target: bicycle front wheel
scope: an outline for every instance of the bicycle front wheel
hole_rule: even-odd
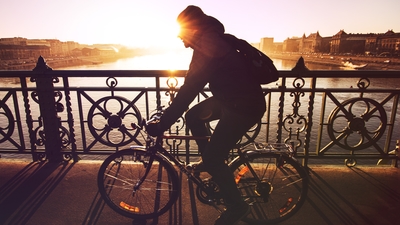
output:
[[[148,219],[157,217],[161,215],[171,208],[176,201],[178,197],[180,189],[178,176],[173,166],[162,157],[158,155],[150,155],[144,151],[133,149],[126,149],[114,153],[104,160],[100,168],[98,174],[98,189],[103,199],[113,210],[122,215],[130,218],[139,219]],[[149,171],[145,180],[142,179],[149,167]],[[151,165],[149,164],[150,156],[154,160]],[[143,183],[138,184],[141,179]]]
[[[289,156],[276,153],[254,153],[248,155],[248,159],[236,158],[230,165],[234,175],[235,180],[242,195],[246,202],[250,205],[251,213],[243,220],[250,224],[272,224],[281,222],[287,219],[296,213],[303,204],[306,198],[308,186],[308,174],[299,163]]]

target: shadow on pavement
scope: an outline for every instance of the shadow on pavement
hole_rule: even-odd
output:
[[[121,225],[146,224],[120,215],[107,206],[99,194],[97,184],[97,174],[101,162],[59,163],[16,162],[4,160],[0,160],[0,224],[25,225],[47,224],[64,225],[74,224],[83,225]],[[312,167],[310,171],[310,180],[307,199],[305,203],[295,215],[279,225],[308,225],[312,224],[325,225],[345,224],[343,225],[399,224],[400,180],[400,172],[399,168],[327,167]],[[180,174],[182,189],[181,196],[171,210],[156,219],[147,221],[146,225],[161,224],[204,225],[213,224],[219,213],[212,206],[201,203],[196,196],[196,186],[189,181],[185,175]],[[237,225],[248,225],[247,223],[241,222]]]
[[[6,223],[11,224],[25,224],[42,204],[57,186],[74,165],[75,164],[63,163],[35,163],[31,162],[0,188],[0,224]]]

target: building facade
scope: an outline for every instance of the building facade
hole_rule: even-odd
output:
[[[396,33],[392,30],[388,30],[387,32],[383,34],[378,36],[376,40],[376,54],[381,55],[381,54],[385,54],[395,56],[400,56],[400,33]]]
[[[364,54],[365,52],[365,45],[367,37],[368,37],[374,34],[347,34],[344,30],[340,30],[338,33],[333,36],[332,37],[330,44],[330,53],[337,54]]]
[[[29,39],[18,37],[12,38],[0,38],[0,59],[5,60],[35,59],[36,59],[40,56],[47,57],[65,57],[74,56],[91,55],[89,56],[98,55],[107,56],[112,55],[116,53],[115,48],[109,45],[99,45],[98,48],[92,47],[87,46],[89,45],[82,45],[76,42],[71,41],[63,42],[56,39]]]
[[[299,42],[299,52],[306,53],[316,53],[321,52],[322,41],[322,37],[319,34],[319,32],[315,33],[310,34],[307,38],[304,33],[303,35]]]
[[[285,52],[299,52],[299,46],[300,38],[293,37],[295,38],[287,38],[283,43],[282,51]]]
[[[378,34],[371,33],[367,34],[355,34],[347,33],[341,29],[338,33],[330,37],[324,37],[320,36],[319,32],[313,33],[308,36],[304,35],[300,38],[295,37],[291,38],[288,38],[283,42],[282,51],[287,52],[314,53],[346,54],[360,54],[390,56],[400,56],[400,33],[396,33],[392,30],[387,31],[386,33]]]
[[[266,38],[261,38],[260,45],[260,51],[264,52],[265,53],[269,53],[274,51],[274,38],[270,38],[264,37]]]
[[[0,38],[0,45],[18,45],[25,46],[27,44],[27,40],[29,39],[26,38],[18,37],[15,37],[11,38]]]
[[[1,43],[0,48],[0,59],[7,60],[21,59],[25,59],[38,58],[39,56],[48,57],[50,56],[50,47],[46,46],[34,45],[29,46],[13,45],[2,45]]]

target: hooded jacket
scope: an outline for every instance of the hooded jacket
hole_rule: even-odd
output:
[[[262,111],[265,111],[265,100],[263,92],[259,83],[253,79],[240,55],[227,42],[222,39],[221,35],[224,34],[224,26],[216,19],[210,16],[205,16],[198,25],[199,30],[196,34],[195,42],[191,46],[194,50],[191,62],[185,78],[184,83],[179,90],[177,95],[169,108],[167,108],[161,119],[161,129],[166,130],[180,117],[197,95],[208,84],[213,97],[220,101],[222,106],[241,114],[250,116],[258,114]]]

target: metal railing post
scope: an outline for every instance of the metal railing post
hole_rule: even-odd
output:
[[[59,129],[61,125],[60,116],[59,118],[57,114],[55,96],[54,87],[53,83],[58,83],[58,78],[52,77],[51,73],[52,69],[46,63],[42,56],[40,56],[37,63],[35,68],[33,70],[35,75],[32,81],[36,83],[38,102],[39,102],[40,114],[43,123],[44,133],[44,137],[42,137],[44,141],[46,156],[49,162],[58,162],[62,161],[62,157],[61,150],[62,147]]]

